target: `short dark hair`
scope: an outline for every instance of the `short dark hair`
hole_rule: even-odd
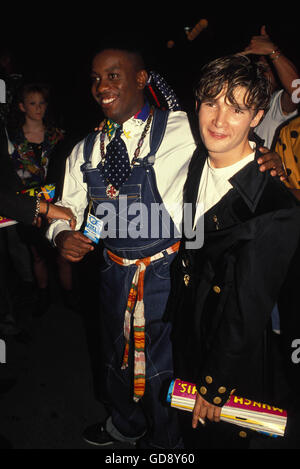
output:
[[[111,40],[102,44],[101,48],[94,53],[94,57],[99,54],[107,50],[111,50],[123,52],[125,54],[130,58],[137,71],[145,69],[145,61],[142,52],[137,48],[133,46],[130,42],[125,41],[121,44],[119,40],[115,41]]]
[[[200,79],[195,88],[195,95],[197,100],[201,102],[206,99],[213,99],[220,94],[222,90],[226,87],[226,98],[233,106],[239,106],[234,97],[234,92],[237,87],[244,87],[247,91],[244,98],[244,105],[248,108],[265,111],[268,108],[271,96],[271,84],[265,73],[265,67],[256,61],[252,56],[240,55],[236,54],[218,58],[203,66],[201,70]]]

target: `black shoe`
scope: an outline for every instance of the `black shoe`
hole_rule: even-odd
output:
[[[98,423],[96,424],[91,425],[85,429],[82,435],[84,440],[88,443],[93,445],[100,446],[107,446],[111,445],[117,441],[106,431],[102,423]]]

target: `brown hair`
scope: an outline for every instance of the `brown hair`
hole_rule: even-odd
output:
[[[39,83],[26,83],[21,89],[19,93],[19,102],[24,102],[24,100],[27,95],[31,93],[37,93],[41,94],[46,102],[48,102],[49,98],[49,93],[50,91],[48,85],[43,84]]]
[[[265,67],[256,61],[251,56],[241,55],[231,55],[219,58],[207,64],[201,69],[201,77],[195,89],[196,100],[200,102],[206,99],[213,99],[220,94],[226,86],[226,99],[233,105],[237,107],[239,106],[234,97],[234,92],[237,87],[244,87],[247,91],[244,98],[244,106],[257,110],[267,110],[271,96],[271,84],[265,74]]]

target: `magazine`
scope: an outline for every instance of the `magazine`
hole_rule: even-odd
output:
[[[222,408],[220,417],[222,421],[228,422],[240,426],[264,433],[270,436],[284,436],[287,420],[287,413],[285,410],[272,405],[254,401],[249,399],[231,394],[227,402]],[[192,412],[194,407],[197,390],[195,384],[178,379],[176,379],[171,382],[167,396],[167,400],[173,407]]]
[[[47,184],[47,185],[31,188],[26,190],[23,190],[19,193],[26,194],[32,196],[37,196],[42,198],[50,202],[53,200],[55,193],[55,185],[51,184]],[[0,228],[9,226],[13,225],[17,223],[17,221],[4,217],[0,216]]]

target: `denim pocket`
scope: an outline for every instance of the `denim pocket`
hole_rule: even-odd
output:
[[[161,279],[170,280],[171,276],[170,267],[177,253],[176,252],[169,255],[165,253],[164,257],[152,263],[153,272],[156,277]]]

